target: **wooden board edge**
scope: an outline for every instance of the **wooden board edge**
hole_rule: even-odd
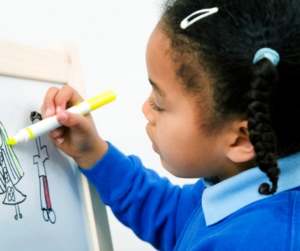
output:
[[[0,74],[6,76],[51,82],[63,84],[68,84],[68,78],[66,70],[64,53],[60,51],[53,50],[36,47],[8,41],[0,39]]]

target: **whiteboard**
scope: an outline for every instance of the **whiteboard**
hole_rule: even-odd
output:
[[[5,131],[9,138],[13,136],[21,129],[32,124],[30,116],[33,111],[39,112],[46,92],[52,85],[61,88],[61,84],[22,79],[4,76],[0,76],[1,97],[0,102],[0,129],[2,137],[0,141],[1,151],[0,158],[1,162],[0,171],[0,215],[1,232],[0,239],[0,250],[32,250],[52,250],[92,250],[91,232],[89,226],[80,176],[75,162],[64,154],[53,144],[48,135],[43,136],[36,140],[14,146],[10,150],[3,139]]]

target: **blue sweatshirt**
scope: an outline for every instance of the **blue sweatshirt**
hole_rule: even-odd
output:
[[[269,183],[267,176],[256,167],[221,182],[214,177],[202,179],[192,185],[185,185],[181,188],[170,183],[168,179],[159,177],[155,171],[145,168],[139,158],[133,155],[126,156],[116,149],[109,141],[109,149],[105,156],[93,167],[88,170],[80,170],[96,188],[103,202],[110,207],[117,218],[125,225],[132,229],[139,238],[152,244],[156,249],[168,251],[172,250],[185,251],[213,251],[236,250],[240,251],[255,250],[290,251],[300,250],[300,153],[295,154],[279,160],[278,165],[281,169],[278,185],[278,189],[275,195],[265,196],[258,193],[259,186],[265,182]]]

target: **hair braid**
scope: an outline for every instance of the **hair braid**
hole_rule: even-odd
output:
[[[248,119],[248,128],[250,135],[250,140],[254,148],[256,155],[256,162],[260,169],[262,171],[266,173],[273,185],[271,189],[269,184],[263,183],[259,188],[259,193],[267,195],[276,193],[277,187],[278,177],[280,173],[280,170],[277,165],[276,154],[276,137],[271,126],[272,102],[272,96],[278,84],[278,76],[276,67],[267,59],[263,59],[255,64],[253,67],[253,78],[250,82],[251,89],[247,94],[249,101],[246,113]]]

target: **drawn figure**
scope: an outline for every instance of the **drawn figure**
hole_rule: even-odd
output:
[[[56,215],[53,209],[52,208],[50,197],[49,187],[48,183],[46,170],[45,163],[49,158],[49,157],[46,145],[41,146],[41,139],[39,136],[36,140],[35,138],[38,154],[34,156],[33,157],[33,163],[37,165],[38,169],[39,184],[40,190],[40,198],[41,208],[43,215],[43,217],[45,221],[50,221],[53,225],[56,221]],[[33,124],[34,123],[35,123],[41,120],[42,120],[42,115],[36,112],[31,112],[30,118]]]
[[[1,133],[0,142],[0,194],[5,193],[5,197],[3,203],[3,204],[8,205],[14,205],[15,207],[16,215],[14,216],[15,220],[22,219],[23,216],[20,211],[19,204],[25,201],[27,196],[23,194],[15,187],[16,185],[24,175],[24,173],[14,152],[11,146],[7,145],[8,137],[5,128],[0,121],[0,135]]]

